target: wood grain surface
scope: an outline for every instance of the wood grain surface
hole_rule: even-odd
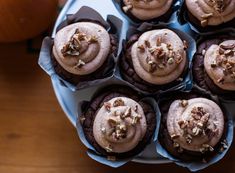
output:
[[[41,70],[37,64],[38,54],[31,54],[27,52],[26,43],[20,43],[0,45],[0,137],[0,173],[93,173],[98,172],[107,173],[111,172],[116,173],[132,172],[137,173],[161,173],[172,172],[176,173],[185,172],[190,172],[185,169],[172,164],[156,165],[147,165],[143,164],[129,163],[122,167],[117,169],[113,169],[95,162],[86,155],[86,149],[78,139],[75,128],[71,124],[62,111],[55,97],[49,77]],[[235,146],[234,144],[224,159],[218,163],[202,171],[203,173],[235,172]]]

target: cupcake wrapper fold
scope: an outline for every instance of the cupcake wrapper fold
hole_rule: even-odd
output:
[[[125,56],[124,53],[126,45],[127,40],[129,40],[132,35],[137,34],[143,33],[150,30],[155,29],[162,29],[167,28],[175,32],[181,39],[186,41],[188,44],[188,49],[186,50],[187,54],[187,57],[189,61],[188,65],[188,69],[187,73],[184,77],[183,81],[177,85],[169,88],[167,88],[164,90],[160,90],[155,93],[149,93],[145,91],[143,91],[139,89],[135,86],[122,78],[120,71],[120,66],[117,66],[117,68],[115,72],[115,76],[127,83],[127,84],[136,90],[145,94],[150,95],[157,95],[161,93],[175,90],[184,89],[188,89],[192,88],[192,75],[190,70],[192,63],[193,56],[196,51],[196,43],[194,39],[194,38],[187,34],[185,33],[188,32],[194,34],[193,31],[189,30],[189,28],[185,27],[185,29],[182,25],[182,31],[177,28],[179,27],[177,23],[172,23],[164,24],[166,23],[157,24],[153,24],[145,22],[143,24],[138,27],[130,26],[127,32],[126,38],[127,39],[123,41],[123,49],[120,55],[119,54],[119,58],[118,62],[120,60],[121,56]]]
[[[38,63],[41,67],[48,75],[53,76],[53,78],[58,78],[61,84],[62,85],[74,91],[97,85],[104,82],[108,80],[113,76],[114,72],[114,68],[110,70],[111,69],[107,69],[102,79],[89,80],[80,82],[79,81],[78,85],[74,85],[61,78],[58,74],[57,75],[53,66],[51,58],[52,54],[53,38],[49,37],[46,37],[43,41],[39,57]],[[118,18],[112,15],[108,15],[107,17],[107,21],[104,20],[100,14],[91,8],[86,6],[82,6],[78,12],[72,15],[67,15],[67,17],[56,29],[57,32],[64,27],[73,23],[75,23],[81,21],[86,21],[97,22],[107,29],[110,35],[111,34],[115,35],[118,39],[118,41],[117,45],[119,45],[122,26],[122,21]],[[112,53],[107,59],[108,59],[108,67],[114,66],[113,64],[115,63],[117,55],[114,54],[116,53]]]
[[[77,118],[77,122],[76,126],[78,135],[83,144],[88,148],[87,153],[89,157],[99,162],[108,166],[116,168],[121,166],[125,164],[130,161],[136,157],[141,154],[142,153],[140,153],[135,156],[129,158],[123,159],[118,159],[114,161],[108,160],[107,157],[102,155],[98,152],[95,149],[87,140],[84,133],[82,126],[80,122],[80,118],[79,114]],[[152,138],[151,142],[155,143],[157,139],[158,134],[158,130],[160,125],[158,122],[160,121],[160,114],[157,103],[155,100],[155,99],[148,97],[142,97],[144,98],[140,100],[147,103],[152,106],[156,113],[156,128]],[[81,110],[89,104],[89,101],[84,101],[78,104],[78,110]],[[96,92],[100,90],[100,89],[104,87],[98,87],[96,91]],[[119,83],[120,84],[119,80],[117,83]],[[108,86],[107,84],[106,87]],[[122,84],[124,86],[123,84],[122,82]]]
[[[164,22],[166,23],[170,21],[175,12],[180,8],[181,0],[173,0],[173,2],[170,8],[171,8],[171,10],[170,14],[164,14],[161,16],[154,19],[147,20],[144,22],[147,22],[155,24],[160,22]],[[143,22],[145,21],[139,19],[134,16],[129,12],[125,13],[122,8],[124,5],[123,0],[112,0],[116,8],[119,12],[121,14],[133,25],[135,25],[137,26]]]
[[[233,131],[234,129],[232,116],[230,111],[220,102],[218,97],[216,96],[211,96],[210,93],[195,86],[193,86],[193,90],[199,94],[206,96],[210,98],[218,104],[222,106],[221,107],[223,110],[227,119],[226,125],[227,127],[226,133],[224,137],[224,139],[226,139],[228,146],[223,152],[215,154],[207,163],[199,162],[189,162],[178,159],[173,156],[160,144],[159,139],[157,140],[156,147],[156,151],[162,156],[172,161],[178,165],[189,169],[189,170],[193,172],[201,170],[221,160],[225,155],[229,149],[232,143],[233,139]],[[162,98],[164,98],[164,95],[162,95]]]

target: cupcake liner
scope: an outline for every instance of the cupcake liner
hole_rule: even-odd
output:
[[[221,139],[225,139],[227,142],[227,148],[223,151],[219,153],[215,153],[210,160],[206,163],[195,161],[196,162],[190,161],[183,161],[177,158],[172,155],[163,147],[159,141],[159,138],[157,141],[156,147],[157,153],[158,153],[164,157],[172,161],[178,165],[189,169],[189,170],[193,172],[201,170],[217,162],[223,158],[229,149],[232,143],[233,139],[233,123],[232,116],[229,110],[221,103],[220,102],[218,97],[210,95],[210,93],[203,90],[194,86],[193,87],[192,91],[193,91],[199,94],[208,98],[209,98],[215,102],[220,105],[225,115],[226,120],[227,122],[225,123],[226,127],[226,131],[223,138]],[[161,98],[165,98],[164,95],[165,97],[164,93],[161,97]],[[167,93],[167,94],[171,94],[171,92]]]
[[[187,13],[187,9],[188,10],[185,3],[185,0],[182,0],[182,2],[181,6],[179,10],[178,17],[178,21],[182,24],[188,24],[192,30],[199,34],[207,35],[209,33],[213,33],[219,31],[224,29],[222,28],[235,28],[235,19],[232,20],[232,21],[222,24],[221,24],[217,26],[209,26],[205,27],[197,26],[195,23],[191,22]]]
[[[97,85],[106,81],[112,78],[114,72],[114,68],[106,73],[105,74],[102,79],[89,80],[80,82],[76,85],[72,84],[69,82],[61,78],[56,72],[53,65],[52,60],[52,54],[53,38],[49,37],[46,37],[43,41],[39,57],[38,63],[41,67],[48,75],[52,76],[60,81],[60,84],[74,91],[78,90]],[[83,5],[78,12],[72,15],[67,15],[67,17],[56,29],[56,31],[58,31],[64,27],[73,23],[75,23],[81,21],[86,21],[97,22],[106,28],[109,33],[114,35],[118,38],[118,42],[117,45],[119,48],[121,30],[122,28],[122,21],[118,18],[112,15],[108,15],[107,17],[107,21],[104,20],[98,12],[89,7],[84,6]],[[112,53],[107,59],[108,67],[113,65],[115,63],[117,55],[114,54],[116,53]]]
[[[218,38],[219,35],[230,36],[231,36],[235,37],[235,28],[224,28],[226,29],[221,29],[223,30],[213,32],[206,35],[202,34],[203,35],[198,35],[198,36],[196,40],[197,45],[199,45],[204,42],[203,41],[207,40],[214,39]],[[230,104],[234,103],[234,107],[235,105],[235,100],[234,100],[223,95],[218,95],[219,98],[225,102],[229,102],[229,104]],[[216,94],[211,92],[210,90],[208,91],[197,84],[193,77],[193,75],[192,75],[192,79],[194,86],[205,92],[206,92],[212,95],[216,95]],[[190,69],[191,73],[192,74],[193,72],[193,68]],[[193,57],[193,60],[194,60],[195,57]],[[193,65],[193,61],[192,62],[192,67]],[[195,56],[197,54],[196,52]]]
[[[139,153],[135,156],[129,158],[121,159],[116,159],[115,161],[109,160],[108,161],[107,156],[104,156],[102,155],[97,151],[95,149],[87,140],[84,133],[80,120],[80,114],[83,109],[89,104],[89,101],[83,101],[78,104],[78,113],[77,122],[76,126],[78,135],[83,144],[87,147],[87,153],[89,157],[98,162],[106,165],[112,167],[116,168],[121,166],[132,160],[141,154],[142,152]],[[157,104],[157,103],[154,99],[150,97],[146,97],[140,93],[139,94],[144,97],[140,100],[151,105],[154,110],[156,114],[156,128],[154,134],[153,134],[151,142],[155,143],[157,139],[158,133],[158,129],[160,125],[158,122],[160,118],[159,111]],[[116,80],[116,85],[110,84],[112,83],[97,87],[95,93],[97,93],[105,87],[105,88],[115,86],[121,86],[123,87],[127,86],[120,81]],[[89,97],[92,98],[92,97],[93,96]]]
[[[161,16],[154,19],[146,20],[141,20],[132,15],[130,12],[125,13],[122,8],[124,5],[123,0],[112,0],[115,6],[120,13],[121,14],[133,25],[137,25],[136,26],[142,23],[143,22],[155,23],[155,24],[160,22],[164,22],[166,23],[172,20],[172,16],[179,8],[182,0],[173,0],[172,6],[170,8],[171,11],[168,12],[170,13],[167,17],[166,14],[164,14]]]
[[[176,23],[169,23],[167,24],[163,23],[154,25],[156,24],[146,23],[146,22],[144,23],[138,27],[130,26],[127,32],[126,38],[127,39],[123,41],[123,49],[120,55],[119,56],[118,63],[119,65],[120,61],[119,63],[121,56],[125,56],[124,53],[126,45],[126,40],[129,40],[132,35],[136,34],[140,34],[146,31],[148,31],[154,29],[162,29],[167,28],[173,31],[177,34],[178,34],[181,39],[186,41],[187,42],[189,47],[186,51],[188,60],[188,65],[187,74],[185,74],[183,81],[175,86],[161,90],[158,91],[154,93],[150,93],[146,91],[144,91],[138,88],[134,85],[125,80],[122,76],[121,73],[120,65],[117,66],[117,68],[115,72],[115,76],[126,83],[130,86],[136,90],[148,95],[157,95],[163,92],[176,90],[179,89],[190,89],[192,86],[192,79],[191,81],[192,76],[190,70],[192,63],[193,56],[196,51],[196,43],[194,39],[188,34],[187,33],[193,34],[193,32],[189,30],[189,28],[182,26],[182,31],[178,29],[180,24]]]

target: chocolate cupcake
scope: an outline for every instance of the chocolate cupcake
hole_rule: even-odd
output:
[[[168,21],[173,11],[172,5],[173,7],[174,1],[172,0],[118,0],[121,6],[124,13],[136,22],[147,21]]]
[[[87,81],[104,78],[111,70],[114,66],[114,63],[109,62],[113,61],[111,56],[117,48],[117,41],[113,35],[109,34],[106,28],[100,24],[95,22],[89,21],[80,21],[66,26],[58,31],[55,36],[54,41],[52,61],[56,72],[60,77],[69,82],[76,85],[80,82]]]
[[[235,98],[235,36],[217,36],[213,38],[199,42],[199,45],[193,61],[193,78],[197,85],[206,90],[208,90],[215,94],[219,95],[226,98],[234,100]]]
[[[113,160],[129,158],[134,156],[141,152],[145,147],[150,142],[155,131],[156,123],[156,114],[152,106],[146,102],[141,100],[140,96],[139,96],[133,91],[128,88],[118,87],[114,87],[106,92],[105,89],[93,98],[89,103],[84,106],[82,110],[83,114],[80,118],[85,137],[90,144],[94,147],[96,151],[103,156]]]
[[[220,106],[219,104],[209,98],[204,97],[204,95],[192,92],[189,93],[184,93],[172,94],[167,99],[160,101],[159,106],[162,114],[162,118],[160,130],[159,135],[159,141],[161,144],[172,156],[185,162],[192,162],[205,163],[210,161],[216,154],[221,153],[229,147],[226,140],[227,128],[227,118],[224,110]]]
[[[235,0],[185,0],[185,5],[187,9],[187,15],[190,22],[197,28],[201,31],[205,31],[217,29],[225,27],[235,27]]]
[[[183,78],[187,72],[188,64],[188,59],[186,53],[187,43],[179,37],[176,33],[171,30],[167,29],[156,29],[154,30],[147,31],[141,34],[136,34],[131,37],[127,42],[126,46],[120,59],[120,68],[121,74],[124,79],[138,88],[147,92],[155,92],[161,90],[168,89],[182,82]]]

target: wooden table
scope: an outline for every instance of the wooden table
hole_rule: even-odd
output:
[[[38,54],[31,54],[27,52],[25,43],[0,45],[0,50],[1,54],[0,59],[0,173],[67,173],[106,172],[121,173],[126,171],[151,173],[152,172],[189,172],[185,169],[172,164],[156,165],[149,165],[129,163],[122,167],[117,169],[113,169],[95,162],[86,155],[86,149],[77,137],[76,131],[64,114],[57,101],[54,94],[49,77],[37,66]],[[232,149],[221,162],[211,167],[202,172],[235,172],[235,144]]]

